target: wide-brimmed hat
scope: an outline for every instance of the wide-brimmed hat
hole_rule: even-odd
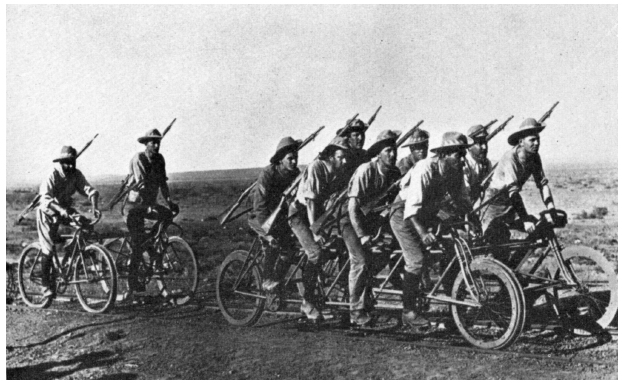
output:
[[[162,136],[160,132],[156,129],[151,129],[143,136],[139,138],[138,137],[138,142],[142,144],[144,144],[149,141],[152,140],[161,140]]]
[[[479,140],[486,139],[488,135],[487,128],[482,125],[475,125],[471,127],[470,127],[467,132],[468,143],[470,144],[474,144],[475,140]]]
[[[401,147],[406,147],[420,145],[429,141],[429,133],[426,131],[421,129],[417,129],[409,138],[407,142],[402,145]]]
[[[63,146],[61,150],[60,156],[54,159],[53,162],[57,162],[72,161],[77,159],[77,150],[70,146]]]
[[[368,155],[372,157],[376,156],[384,147],[389,146],[395,146],[398,138],[402,132],[397,130],[383,130],[378,136],[376,140],[367,151]]]
[[[537,134],[545,128],[545,124],[540,123],[533,118],[527,118],[517,129],[508,136],[508,143],[513,146],[518,144],[519,139],[527,136]]]
[[[347,127],[339,129],[336,133],[337,136],[346,137],[352,132],[366,132],[366,131],[369,127],[369,125],[361,120],[357,119],[347,126]]]
[[[296,151],[302,142],[301,140],[295,140],[291,137],[288,136],[281,139],[278,144],[274,155],[270,158],[270,163],[276,163],[280,161],[285,155],[291,151]]]
[[[345,150],[350,150],[347,139],[345,137],[337,136],[336,135],[326,147],[325,149],[331,146],[334,146],[340,149]]]
[[[461,149],[465,149],[471,146],[468,141],[465,135],[461,133],[457,132],[445,132],[442,137],[442,142],[440,146],[429,150],[435,153],[442,153],[453,152]]]

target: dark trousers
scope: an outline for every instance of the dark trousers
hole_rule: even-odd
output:
[[[296,245],[293,233],[286,220],[276,221],[271,230],[270,236],[274,237],[274,241],[270,241],[265,238],[265,233],[261,227],[264,223],[255,217],[251,217],[248,221],[249,225],[259,236],[264,254],[263,267],[263,275],[264,279],[277,280],[283,278],[289,267],[292,258],[296,250]]]
[[[147,240],[148,235],[145,231],[145,219],[154,220],[170,220],[174,216],[170,209],[161,205],[128,204],[129,210],[126,217],[126,221],[130,235],[130,243],[132,248],[132,252],[128,274],[128,284],[130,290],[143,290],[145,286],[140,286],[138,282],[137,275],[140,258],[145,250],[143,243]]]

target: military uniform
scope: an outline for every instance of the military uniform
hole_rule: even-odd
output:
[[[377,215],[370,214],[361,222],[363,226],[359,226],[356,221],[351,219],[349,214],[345,214],[341,224],[343,239],[349,251],[350,259],[349,287],[350,293],[350,310],[361,310],[365,309],[364,293],[370,274],[370,268],[373,262],[371,255],[361,244],[360,238],[375,232],[382,222]],[[399,170],[395,167],[389,168],[383,174],[377,160],[375,159],[370,162],[361,165],[356,171],[350,181],[348,193],[348,198],[358,198],[360,206],[364,206],[382,196],[392,184],[400,178]]]
[[[60,164],[56,164],[50,174],[40,186],[39,191],[41,198],[37,211],[37,230],[42,252],[45,254],[51,254],[54,250],[54,244],[62,241],[58,233],[58,228],[61,223],[67,224],[58,213],[49,206],[53,200],[72,214],[77,212],[72,208],[72,195],[77,192],[92,199],[99,192],[89,184],[80,170],[76,169],[70,174],[65,174]]]
[[[505,153],[499,162],[492,176],[489,188],[486,191],[484,200],[487,200],[496,195],[507,185],[512,185],[494,199],[490,204],[483,208],[481,216],[482,227],[484,234],[494,223],[505,224],[511,224],[515,222],[519,219],[524,220],[528,217],[528,215],[519,193],[527,180],[532,176],[538,189],[542,189],[549,182],[544,173],[539,153],[528,158],[520,154],[517,147],[513,147],[512,149]]]
[[[481,186],[482,181],[488,176],[492,168],[491,162],[487,157],[483,161],[479,161],[473,158],[470,152],[465,156],[464,167],[463,165],[464,180],[467,192],[472,202],[476,202],[481,197],[482,193],[486,188],[486,185]]]

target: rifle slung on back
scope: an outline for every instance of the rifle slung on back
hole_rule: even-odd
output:
[[[256,185],[258,181],[255,181],[246,189],[244,191],[236,201],[236,202],[221,213],[222,217],[219,221],[222,226],[233,220],[250,211],[252,209],[245,209],[245,211],[232,217],[233,214],[239,207],[247,198],[250,194]],[[302,142],[296,151],[299,151],[316,138],[319,133],[326,127],[322,126],[302,141]],[[301,176],[299,175],[294,182]],[[268,220],[271,218],[269,216]],[[291,186],[287,189],[291,188]]]

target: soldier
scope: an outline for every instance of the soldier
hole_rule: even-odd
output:
[[[342,171],[342,177],[338,180],[337,191],[347,187],[351,177],[360,165],[371,160],[366,150],[363,149],[366,137],[365,135],[369,125],[361,120],[357,119],[345,128],[340,129],[336,132],[336,136],[343,137],[347,140],[347,144],[349,148],[346,159],[346,163]]]
[[[536,185],[540,191],[541,197],[547,209],[555,209],[553,197],[543,170],[541,159],[539,155],[540,138],[539,133],[546,127],[532,118],[527,118],[518,129],[509,135],[508,143],[514,147],[504,154],[493,174],[490,185],[485,194],[485,201],[496,196],[492,202],[483,209],[481,221],[484,236],[494,243],[506,242],[510,236],[509,228],[521,230],[531,233],[535,230],[535,220],[528,215],[520,194],[523,185],[532,175]]]
[[[418,332],[430,324],[417,305],[417,298],[421,295],[420,286],[425,260],[428,256],[426,247],[435,242],[436,238],[428,229],[432,228],[437,221],[437,216],[446,193],[450,195],[460,211],[468,212],[470,205],[464,189],[462,166],[462,160],[469,145],[465,144],[466,138],[462,134],[455,132],[448,132],[443,135],[441,146],[430,150],[438,155],[418,162],[401,181],[401,190],[395,201],[405,200],[404,206],[393,207],[390,220],[390,224],[403,252],[405,263],[403,290],[403,307],[402,321]]]
[[[147,132],[145,136],[138,138],[138,142],[145,145],[145,151],[137,153],[130,162],[130,173],[134,184],[139,186],[128,194],[127,203],[129,208],[126,221],[130,235],[130,239],[132,250],[131,260],[128,272],[128,285],[129,289],[124,296],[124,300],[129,300],[136,293],[140,293],[145,291],[144,285],[138,283],[137,275],[138,261],[145,250],[141,245],[146,239],[144,219],[157,220],[169,220],[179,211],[179,207],[172,202],[167,182],[164,157],[159,153],[162,135],[156,128]],[[159,191],[168,204],[168,208],[158,204],[157,199]],[[167,291],[161,291],[162,295],[166,295]]]
[[[59,254],[62,250],[62,240],[57,232],[60,224],[70,224],[71,215],[78,212],[72,208],[72,195],[77,192],[88,197],[92,205],[93,214],[99,219],[101,215],[98,206],[99,193],[87,181],[81,171],[76,168],[77,151],[72,146],[63,146],[59,157],[53,160],[56,164],[53,170],[40,187],[40,203],[37,210],[37,230],[42,253],[41,262],[42,293],[44,297],[50,297],[55,294],[50,276],[53,253]]]
[[[487,131],[481,124],[470,127],[467,133],[471,144],[465,157],[463,169],[466,187],[469,194],[470,200],[474,203],[481,198],[486,186],[480,185],[488,175],[492,168],[492,164],[487,157],[488,150]]]
[[[271,291],[278,285],[287,271],[289,256],[295,245],[295,241],[292,236],[292,232],[285,219],[274,222],[271,228],[271,236],[274,240],[265,237],[266,233],[261,227],[278,205],[284,192],[298,176],[300,172],[297,166],[298,156],[298,151],[301,141],[286,136],[278,143],[276,151],[270,160],[270,164],[262,170],[258,178],[253,194],[253,209],[248,219],[249,226],[259,234],[264,254],[264,275],[265,279],[262,285],[264,290]],[[280,252],[281,260],[276,264]]]
[[[311,320],[321,319],[321,314],[312,301],[314,288],[320,268],[322,249],[318,242],[321,242],[321,236],[313,234],[310,227],[323,213],[324,204],[328,198],[336,189],[337,181],[346,162],[347,142],[345,138],[337,136],[331,142],[308,167],[299,185],[295,200],[290,204],[288,213],[290,226],[306,253],[308,259],[303,271],[304,296],[301,311]]]
[[[410,151],[409,155],[399,160],[397,165],[403,177],[417,162],[426,158],[428,154],[429,140],[429,134],[426,130],[417,129],[410,138],[408,142],[401,146],[404,147],[409,147]]]
[[[348,193],[348,213],[342,221],[342,236],[348,250],[350,259],[349,286],[350,308],[350,323],[361,326],[368,324],[371,318],[365,310],[365,290],[372,275],[372,264],[371,253],[364,248],[369,244],[374,232],[382,224],[378,216],[365,216],[361,208],[383,196],[392,184],[400,178],[399,169],[395,166],[397,153],[396,142],[401,132],[386,130],[381,132],[376,141],[367,151],[372,160],[361,165],[355,172],[350,181]]]

